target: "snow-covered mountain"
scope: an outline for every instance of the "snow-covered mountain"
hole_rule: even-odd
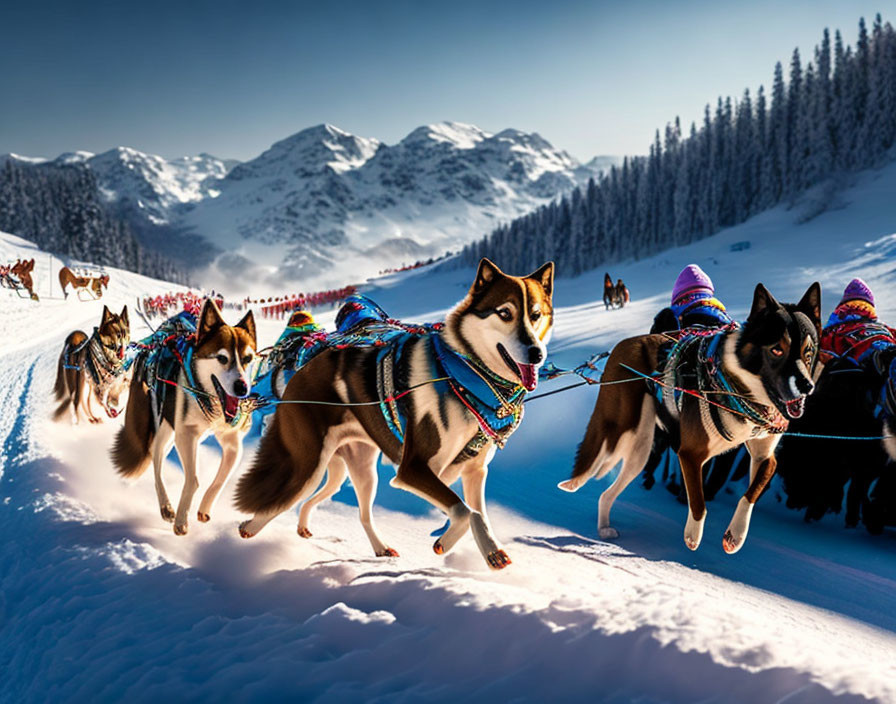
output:
[[[205,155],[168,159],[123,146],[98,154],[82,151],[66,152],[47,164],[83,164],[93,171],[103,192],[147,246],[202,267],[215,260],[199,277],[210,286],[220,286],[237,274],[256,290],[262,284],[279,290],[289,281],[310,286],[370,275],[380,269],[454,250],[490,231],[496,225],[526,213],[568,191],[618,162],[616,157],[598,157],[584,165],[537,134],[508,129],[492,134],[472,125],[448,122],[418,127],[394,146],[348,133],[331,125],[317,125],[281,140],[253,160],[241,163]]]
[[[496,224],[529,211],[586,181],[607,166],[606,162],[583,165],[539,136],[509,129],[493,135],[473,125],[447,122],[417,128],[394,146],[355,136],[329,124],[314,126],[277,143],[260,156],[233,169],[218,185],[219,197],[203,199],[188,211],[182,222],[196,234],[212,233],[216,245],[228,251],[217,264],[228,277],[232,272],[230,264],[237,261],[241,273],[253,272],[264,280],[320,278],[320,271],[336,261],[352,260],[354,273],[367,273],[386,264],[438,254],[460,246],[491,230]]]
[[[121,211],[131,219],[145,219],[154,224],[161,225],[171,224],[178,216],[177,208],[184,204],[197,202],[215,194],[214,185],[225,177],[235,162],[222,160],[207,154],[168,159],[126,147],[118,147],[96,155],[80,152],[63,154],[54,161],[61,163],[83,162],[95,173],[100,186],[109,199],[117,203]]]

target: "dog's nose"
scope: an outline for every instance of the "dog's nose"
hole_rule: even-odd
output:
[[[528,350],[528,358],[530,364],[537,364],[541,362],[544,356],[542,351],[540,347],[536,346],[531,346]]]
[[[241,398],[247,396],[249,390],[248,386],[244,380],[240,379],[234,383],[234,395]]]

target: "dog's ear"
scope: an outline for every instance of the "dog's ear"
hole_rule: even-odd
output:
[[[108,306],[104,305],[101,321],[101,327],[111,321],[113,315],[109,309]]]
[[[552,297],[554,273],[555,267],[553,261],[547,263],[525,278],[531,279],[541,284],[545,292],[548,297]]]
[[[749,317],[751,318],[767,310],[776,310],[780,305],[776,299],[772,295],[765,287],[762,283],[758,283],[754,292],[754,299]]]
[[[248,332],[252,340],[253,349],[257,349],[256,325],[255,324],[253,311],[249,310],[247,313],[234,327],[241,328]]]
[[[201,340],[211,332],[225,324],[218,307],[212,299],[206,299],[200,314],[197,332],[197,339]]]
[[[821,288],[819,282],[814,282],[807,290],[797,305],[798,310],[806,314],[821,335]]]
[[[486,258],[481,258],[473,286],[473,292],[479,292],[485,289],[496,280],[499,276],[503,276],[503,272],[492,262]]]
[[[125,304],[120,314],[120,318],[129,328],[128,308]]]

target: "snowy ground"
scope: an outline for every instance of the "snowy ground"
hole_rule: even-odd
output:
[[[626,702],[753,702],[896,701],[896,532],[876,538],[843,528],[837,515],[809,527],[768,493],[759,503],[745,548],[731,557],[719,545],[737,497],[725,492],[710,504],[704,543],[695,554],[685,549],[681,536],[687,510],[665,491],[632,486],[614,506],[614,522],[622,534],[615,544],[595,540],[596,501],[604,483],[593,483],[573,496],[558,491],[594,403],[595,389],[584,388],[533,402],[519,431],[492,464],[487,493],[495,526],[515,563],[502,573],[489,573],[469,537],[447,559],[432,554],[430,532],[443,522],[424,502],[385,484],[392,469],[383,467],[376,521],[401,558],[374,558],[355,514],[349,485],[315,515],[311,541],[295,536],[295,515],[284,515],[249,543],[238,538],[228,489],[208,525],[192,523],[189,537],[179,539],[159,517],[149,476],[129,485],[115,477],[106,455],[115,427],[72,427],[47,420],[56,356],[67,331],[95,326],[102,304],[19,300],[0,290],[0,454],[0,658],[0,701],[202,701],[206,700],[449,701],[560,700]],[[795,299],[816,277],[823,283],[827,312],[851,275],[861,274],[874,286],[884,318],[896,319],[893,293],[896,166],[863,175],[837,202],[838,208],[796,226],[813,201],[769,212],[702,243],[610,271],[626,280],[636,300],[626,310],[606,312],[598,301],[603,271],[557,283],[557,324],[551,352],[561,367],[647,328],[682,265],[696,260],[713,276],[720,296],[740,318],[745,316],[755,282],[762,279],[781,299]],[[463,294],[472,273],[420,270],[379,280],[370,294],[391,313],[409,320],[434,320]],[[170,285],[114,271],[107,299],[117,309],[140,293],[169,290]],[[0,234],[0,260],[25,254],[26,242]],[[218,450],[206,443],[200,457],[200,481],[208,483]],[[275,340],[280,324],[261,324],[262,345]],[[167,468],[169,490],[179,486],[179,467],[173,458]],[[38,287],[46,281],[47,255],[38,255]],[[737,242],[750,242],[749,250],[731,252]]]

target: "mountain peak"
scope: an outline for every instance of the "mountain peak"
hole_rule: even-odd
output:
[[[426,142],[447,143],[461,149],[472,149],[479,143],[492,136],[475,125],[457,122],[446,121],[422,126],[415,129],[400,142],[404,144],[409,144]]]
[[[75,151],[65,152],[56,157],[53,161],[59,164],[78,164],[83,163],[95,156],[94,153],[82,150],[77,150]]]

